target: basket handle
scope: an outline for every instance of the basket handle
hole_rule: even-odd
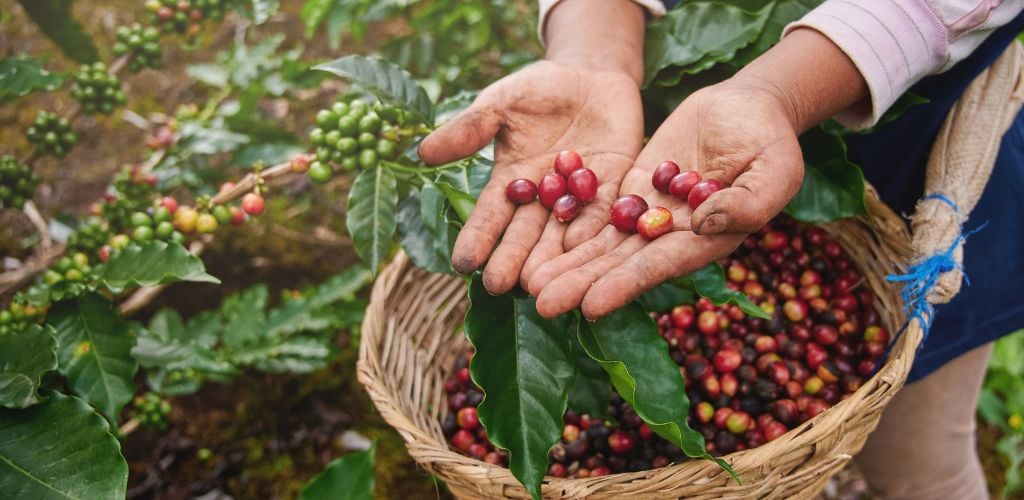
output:
[[[964,234],[962,227],[978,201],[990,176],[1003,137],[1024,103],[1024,48],[1015,41],[994,63],[974,80],[949,113],[932,148],[927,165],[925,188],[926,196],[919,201],[911,219],[912,237],[912,268],[918,267],[919,276],[931,271],[930,286],[919,290],[931,304],[947,303],[959,292],[964,278],[962,267]],[[930,268],[923,271],[919,266]]]

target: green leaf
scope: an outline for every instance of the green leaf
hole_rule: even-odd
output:
[[[258,284],[239,293],[233,294],[225,299],[221,307],[221,313],[225,321],[225,327],[221,337],[225,347],[229,350],[237,349],[248,343],[257,343],[264,335],[264,329],[266,322],[266,311],[268,296],[268,290],[266,285]]]
[[[42,59],[19,57],[8,57],[0,60],[0,104],[9,102],[38,90],[53,90],[61,86],[64,81],[64,77],[50,72],[43,67]]]
[[[836,134],[823,131],[820,126],[803,134],[800,138],[800,144],[803,151],[805,167],[804,179],[800,190],[789,203],[785,209],[788,214],[801,221],[813,223],[827,222],[867,213],[864,197],[864,178],[861,169],[847,159],[845,142]]]
[[[81,63],[91,63],[99,60],[99,54],[93,42],[92,38],[72,14],[72,0],[18,0],[28,15],[51,40],[56,44],[65,55]]]
[[[442,171],[437,180],[438,185],[445,185],[468,195],[475,200],[480,194],[490,178],[493,167],[493,161],[480,155],[477,155],[460,163],[458,168],[447,168]]]
[[[233,354],[233,360],[240,366],[250,366],[262,371],[270,373],[308,373],[326,367],[333,352],[331,338],[327,337],[320,338],[306,337],[291,337],[280,341],[273,339],[268,339],[265,345],[249,346]]]
[[[708,298],[717,305],[732,303],[739,306],[747,315],[764,319],[771,319],[770,315],[752,302],[745,294],[728,288],[726,282],[724,271],[719,263],[711,263],[686,276],[672,280],[672,283],[684,289],[691,290],[702,297]]]
[[[267,21],[279,10],[280,6],[279,0],[251,0],[254,24],[261,25]]]
[[[260,160],[265,165],[275,165],[289,161],[297,155],[304,152],[304,148],[295,144],[285,143],[261,143],[259,144],[248,144],[238,149],[235,155],[232,159],[232,164],[242,167],[248,167]]]
[[[120,293],[126,288],[132,286],[151,286],[182,281],[213,283],[221,283],[218,279],[206,273],[203,261],[179,244],[170,244],[159,241],[154,241],[142,246],[129,246],[111,256],[102,273],[100,279],[113,293]]]
[[[472,377],[486,395],[478,407],[479,418],[493,444],[510,452],[509,467],[512,473],[534,497],[539,499],[542,480],[547,469],[549,451],[560,439],[569,390],[573,382],[575,371],[568,332],[569,322],[565,316],[551,320],[544,319],[536,312],[533,298],[515,298],[510,295],[492,296],[485,290],[479,277],[475,277],[469,286],[470,307],[465,318],[464,331],[477,351],[469,367]]]
[[[685,288],[669,282],[660,285],[646,292],[637,299],[643,306],[645,310],[655,312],[661,312],[668,311],[674,307],[681,304],[691,304],[695,302],[695,291],[689,288]]]
[[[55,304],[47,316],[47,324],[55,329],[59,346],[59,372],[66,376],[71,390],[97,408],[112,422],[117,422],[122,409],[131,399],[135,392],[133,378],[139,366],[130,353],[136,341],[127,323],[123,322],[109,300],[95,293],[88,293],[77,298]]]
[[[667,344],[660,338],[655,322],[640,305],[634,302],[592,323],[582,321],[578,323],[579,341],[589,355],[607,371],[615,388],[652,430],[680,448],[689,457],[713,460],[735,478],[735,474],[727,463],[706,453],[704,437],[688,425],[688,417],[690,404],[685,391],[685,382],[678,366],[669,355]]]
[[[821,4],[823,0],[778,0],[766,22],[762,31],[755,41],[738,52],[727,64],[737,70],[746,65],[775,45],[780,39],[785,26],[804,17],[809,11]],[[759,6],[757,0],[753,2],[734,1],[730,0],[728,3],[740,4],[745,2],[750,5],[736,5],[744,10],[751,11],[756,10]]]
[[[576,367],[576,376],[568,396],[568,407],[581,414],[585,413],[600,418],[607,418],[612,389],[611,381],[608,375],[600,365],[585,352],[576,335],[569,335],[572,342],[572,352]]]
[[[367,450],[348,454],[332,461],[325,468],[308,482],[301,493],[300,500],[371,500],[375,483],[374,468],[376,443]]]
[[[5,498],[44,499],[117,499],[126,497],[128,466],[120,451],[120,444],[111,433],[109,424],[82,400],[54,392],[41,404],[22,410],[0,409],[0,490]]]
[[[679,75],[696,73],[709,68],[716,63],[731,60],[738,50],[754,41],[762,30],[776,2],[767,2],[758,12],[748,12],[733,6],[711,2],[691,2],[682,5],[649,25],[646,32],[644,57],[645,65],[644,87],[648,86],[665,70],[675,75],[667,81],[659,81],[659,85],[669,86],[679,82]]]
[[[421,213],[421,200],[415,194],[403,200],[399,205],[398,220],[399,241],[403,249],[417,266],[428,271],[436,273],[453,273],[450,258],[438,251],[437,238],[425,225]]]
[[[146,369],[178,370],[190,370],[205,373],[233,374],[238,371],[230,363],[219,360],[210,348],[213,343],[206,339],[200,329],[186,327],[178,313],[170,309],[162,309],[155,314],[148,328],[138,330],[137,343],[130,353]],[[197,324],[193,321],[190,326]]]
[[[56,369],[58,365],[56,333],[50,326],[31,325],[27,328],[0,336],[0,406],[11,408],[24,408],[43,401],[37,392],[44,374]]]
[[[371,273],[375,274],[389,255],[393,238],[397,225],[397,207],[398,201],[397,182],[393,173],[388,169],[378,167],[361,172],[353,183],[349,196],[346,218],[347,227],[358,255],[369,264]]]
[[[209,155],[234,151],[251,140],[248,136],[222,128],[207,127],[194,122],[185,122],[182,126],[180,139],[177,145],[183,150],[194,154]]]
[[[312,69],[327,71],[342,77],[373,94],[385,103],[397,106],[426,123],[432,123],[434,108],[426,92],[407,71],[387,61],[378,58],[355,55],[351,55],[316,66]]]

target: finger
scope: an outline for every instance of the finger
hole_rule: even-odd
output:
[[[425,138],[419,146],[419,155],[427,164],[436,165],[447,163],[471,156],[493,141],[501,126],[502,122],[499,114],[494,106],[493,99],[485,92],[468,108],[455,118],[441,126]]]
[[[540,239],[534,247],[526,261],[521,272],[520,282],[523,289],[529,291],[529,283],[536,270],[548,262],[565,253],[563,242],[566,229],[565,224],[558,222],[553,216],[549,216]]]
[[[750,233],[758,230],[778,214],[799,190],[803,179],[803,162],[798,143],[795,139],[777,141],[757,155],[747,168],[733,181],[731,186],[712,195],[694,211],[690,221],[696,233],[706,235],[725,233]]]
[[[550,318],[569,311],[580,305],[591,286],[603,276],[620,265],[643,247],[646,243],[641,236],[635,235],[622,241],[619,245],[609,252],[603,254],[578,267],[572,268],[550,281],[538,294],[536,305],[538,313],[545,317]]]
[[[628,235],[620,232],[611,226],[607,226],[604,230],[595,237],[587,241],[568,252],[558,256],[540,266],[532,275],[528,284],[528,290],[532,295],[537,296],[553,280],[567,271],[578,268],[602,256],[616,248]]]
[[[495,171],[493,176],[481,192],[476,205],[463,228],[459,232],[452,253],[452,264],[456,271],[463,274],[469,274],[475,271],[484,263],[513,216],[515,205],[504,196],[506,180]]]
[[[549,217],[549,213],[540,203],[535,201],[517,209],[501,241],[491,256],[483,274],[483,282],[486,289],[491,293],[497,295],[511,290],[517,282],[521,271],[525,262],[540,238],[544,228],[545,220]]]
[[[564,244],[564,250],[571,250],[600,233],[608,225],[611,205],[619,194],[619,184],[608,182],[600,185],[595,199],[590,203],[586,205],[574,221],[568,227],[565,233]]]
[[[727,255],[743,241],[743,235],[698,236],[691,232],[675,231],[654,240],[632,255],[619,266],[609,271],[592,284],[581,303],[586,319],[593,320],[609,313],[627,304],[646,291],[671,278],[686,275],[715,260]]]

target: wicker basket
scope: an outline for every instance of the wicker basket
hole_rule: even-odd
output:
[[[460,330],[468,302],[465,281],[460,277],[431,274],[417,268],[401,253],[377,278],[362,329],[358,375],[381,414],[405,438],[411,457],[442,479],[459,498],[530,498],[526,491],[506,469],[450,451],[439,424],[448,410],[442,384],[457,357],[469,344]],[[958,244],[959,227],[976,202],[990,172],[1001,137],[1024,99],[1022,52],[1016,44],[991,68],[977,78],[949,115],[930,158],[926,189],[955,201],[959,210],[932,199],[920,202],[913,221],[913,242],[902,221],[867,188],[866,200],[870,217],[852,218],[823,226],[845,249],[877,297],[876,307],[889,331],[897,331],[904,322],[903,305],[895,288],[883,278],[902,270],[904,264]],[[709,461],[692,460],[654,470],[580,479],[546,478],[542,488],[545,497],[636,498],[809,498],[815,496],[833,474],[841,469],[862,447],[879,420],[883,409],[904,383],[923,333],[916,320],[896,343],[886,364],[849,398],[764,446],[724,456],[744,482],[740,485]],[[933,302],[946,302],[959,290],[960,272],[945,272],[929,298]]]

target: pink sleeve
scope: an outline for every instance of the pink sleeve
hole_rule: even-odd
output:
[[[968,55],[995,29],[1013,19],[1024,7],[1024,0],[827,0],[802,19],[786,27],[783,36],[798,27],[812,28],[826,35],[850,57],[866,80],[870,94],[870,107],[856,106],[839,113],[835,118],[845,126],[856,129],[871,126],[911,86],[925,76],[943,71]]]

